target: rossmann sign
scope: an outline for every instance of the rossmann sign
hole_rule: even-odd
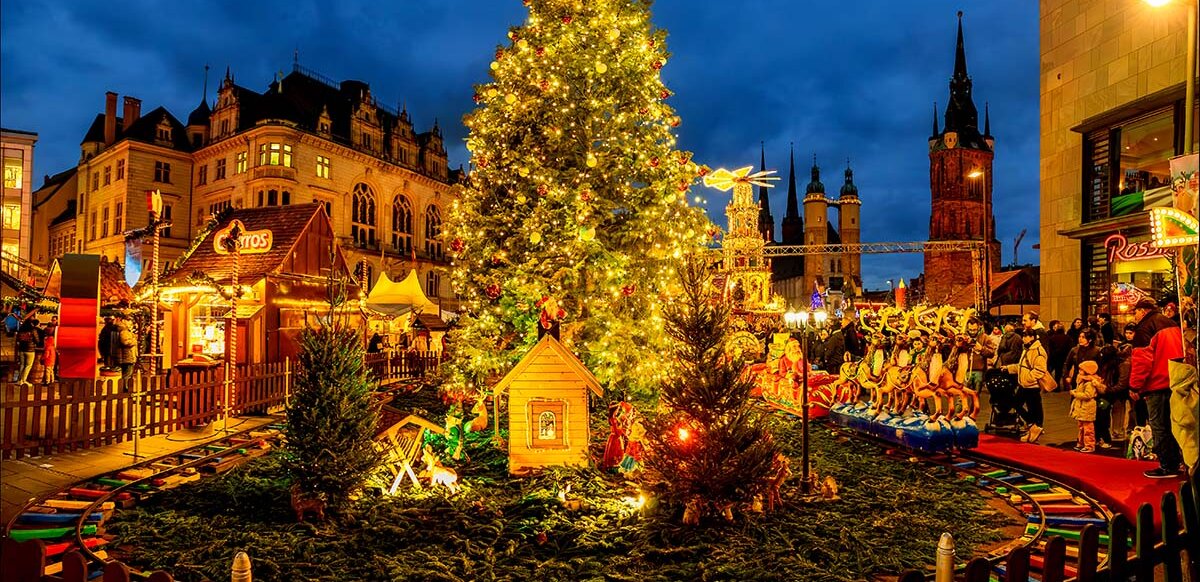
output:
[[[273,243],[273,232],[267,229],[254,231],[249,231],[240,220],[235,219],[228,225],[220,230],[214,235],[213,242],[214,250],[219,254],[229,254],[228,240],[236,231],[239,243],[239,253],[244,254],[262,254],[271,250]]]

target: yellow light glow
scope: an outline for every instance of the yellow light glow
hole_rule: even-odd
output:
[[[984,174],[983,170],[976,169],[967,174],[967,178],[976,179],[982,177]]]
[[[1200,220],[1188,213],[1175,208],[1160,207],[1151,209],[1150,216],[1152,231],[1152,238],[1154,245],[1159,248],[1166,248],[1186,246],[1194,246],[1200,243],[1198,235],[1200,231]]]
[[[1144,0],[1146,4],[1147,4],[1153,7],[1161,7],[1171,3],[1173,0]]]
[[[748,166],[731,171],[722,168],[716,170],[703,178],[704,186],[715,188],[722,191],[727,191],[731,189],[737,184],[742,183],[766,187],[774,187],[769,181],[780,180],[778,176],[772,176],[775,172],[774,170],[751,173],[753,166]]]
[[[687,428],[681,427],[677,429],[677,434],[680,441],[686,442],[690,437],[690,432]]]

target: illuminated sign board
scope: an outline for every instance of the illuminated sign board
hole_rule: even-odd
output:
[[[1171,251],[1157,247],[1153,241],[1144,241],[1131,244],[1123,234],[1112,234],[1105,241],[1105,246],[1108,250],[1108,259],[1110,263],[1148,259],[1170,257]]]
[[[230,254],[225,243],[235,229],[239,234],[239,253],[244,254],[262,254],[270,251],[273,245],[273,232],[267,229],[254,231],[246,230],[245,225],[239,220],[235,219],[228,225],[215,233],[213,240],[214,251],[220,254]]]

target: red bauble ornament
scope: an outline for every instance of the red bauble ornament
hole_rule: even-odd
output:
[[[639,114],[644,115],[648,114],[649,113],[649,109],[645,107],[639,109]]]
[[[486,287],[485,292],[489,298],[493,299],[497,299],[501,294],[501,288],[499,284],[491,284]]]
[[[680,117],[676,116],[671,118],[670,123],[671,127],[678,127],[681,122]]]
[[[464,241],[460,238],[456,238],[452,240],[450,247],[452,251],[457,253],[462,251],[465,247]]]
[[[486,157],[480,156],[476,162],[477,165],[481,168],[487,167],[488,163],[488,161]]]
[[[580,193],[580,200],[585,202],[590,201],[591,197],[591,192],[586,190]]]
[[[621,291],[624,296],[632,296],[636,291],[636,284],[629,284],[622,287]]]
[[[572,21],[572,17],[569,15],[562,17],[562,22],[565,24],[570,24]]]
[[[664,66],[662,62],[657,60],[652,64],[652,68],[657,71],[658,70],[662,70],[660,69]]]
[[[689,184],[687,181],[683,181],[681,180],[678,185],[677,187],[680,192],[686,192],[689,188]]]
[[[649,162],[651,167],[658,167],[660,162],[659,163],[659,158],[656,156],[651,158],[650,162]]]
[[[538,47],[535,52],[536,56],[540,57],[544,56],[545,52],[545,48],[543,47]]]
[[[550,83],[546,80],[542,80],[539,85],[540,89],[543,91],[547,91],[550,87]]]
[[[698,175],[702,177],[706,175],[710,172],[710,169],[706,166],[700,166],[697,171]]]
[[[666,100],[670,95],[670,92],[664,89],[660,93],[660,99]]]
[[[543,184],[539,184],[536,191],[539,196],[543,196],[547,194],[548,190],[547,186]]]
[[[503,58],[504,54],[504,52],[502,48],[497,48],[495,52],[495,60],[499,61]]]
[[[655,46],[655,41],[654,39],[650,39],[647,41],[647,45],[651,47]]]
[[[483,96],[479,93],[475,93],[473,96],[473,101],[478,104],[479,103],[483,100]]]

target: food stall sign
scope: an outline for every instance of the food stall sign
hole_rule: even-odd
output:
[[[239,232],[240,248],[240,254],[262,254],[270,251],[273,245],[273,232],[268,229],[252,231],[247,230],[244,224],[236,219],[215,234],[213,240],[214,251],[220,254],[230,254],[226,246],[226,242],[235,229]]]

